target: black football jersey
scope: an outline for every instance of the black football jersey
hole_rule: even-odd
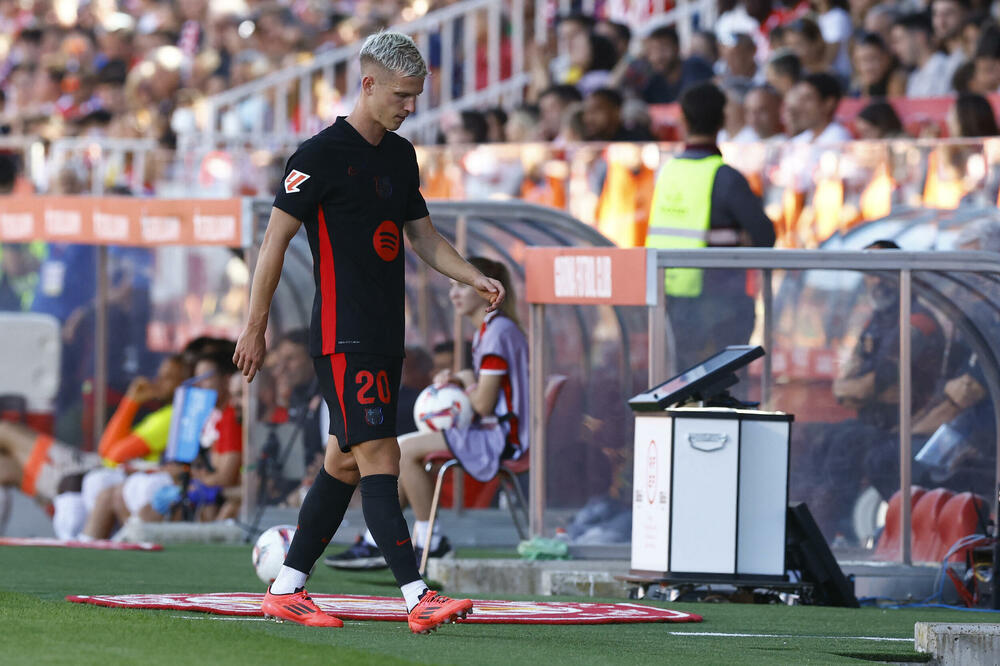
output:
[[[287,162],[284,178],[273,205],[304,223],[314,262],[315,293],[310,334],[310,351],[314,356],[355,352],[403,356],[404,345],[404,264],[402,231],[406,222],[428,216],[427,206],[419,190],[419,175],[414,148],[406,139],[388,131],[377,146],[370,144],[342,116],[335,123],[303,143]]]

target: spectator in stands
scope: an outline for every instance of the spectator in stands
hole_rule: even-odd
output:
[[[970,12],[971,6],[970,0],[933,0],[930,5],[934,40],[938,47],[947,54],[950,72],[949,80],[954,73],[968,58],[964,50],[963,31],[967,17]]]
[[[555,82],[576,85],[586,70],[581,67],[579,63],[573,64],[572,53],[574,45],[593,31],[596,23],[595,19],[591,16],[578,13],[574,13],[561,18],[556,27],[558,56],[552,64],[562,70],[555,72]],[[548,63],[544,63],[547,68]]]
[[[744,136],[749,142],[768,141],[782,138],[780,117],[781,99],[777,91],[767,84],[752,89],[747,93],[744,104],[744,111],[746,126],[750,131]],[[734,142],[740,142],[736,138]]]
[[[726,104],[724,110],[724,124],[718,135],[717,142],[722,143],[730,142],[743,143],[751,142],[756,135],[752,128],[746,123],[745,110],[745,102],[746,96],[752,85],[749,79],[738,79],[729,81],[719,87],[726,96]]]
[[[713,32],[708,30],[698,30],[692,34],[689,47],[689,55],[700,59],[713,66],[713,70],[716,70],[720,56],[718,40]]]
[[[504,129],[506,140],[511,143],[526,143],[538,141],[542,138],[540,134],[540,115],[537,107],[525,105],[518,108],[511,112],[508,118]]]
[[[828,58],[827,44],[824,40],[822,32],[816,22],[808,18],[802,18],[788,24],[786,41],[790,50],[800,59],[803,74],[822,73],[828,73],[832,71],[831,65]]]
[[[721,0],[718,6],[719,16],[714,25],[715,35],[720,43],[733,43],[736,34],[743,34],[756,35],[760,33],[763,21],[771,11],[770,2],[753,2],[749,3],[736,0]]]
[[[851,66],[848,49],[848,43],[853,31],[852,21],[847,11],[847,0],[810,0],[810,5],[817,14],[816,21],[826,44],[825,60],[828,67],[839,77],[845,80],[849,80],[851,73]]]
[[[793,123],[798,127],[806,127],[802,132],[792,137],[792,142],[820,145],[838,144],[852,139],[848,130],[833,119],[841,98],[841,87],[833,75],[822,73],[806,75],[793,89],[797,117]]]
[[[896,97],[905,95],[908,75],[896,66],[895,57],[880,36],[874,33],[864,33],[855,39],[853,49],[853,59],[855,75],[855,94],[860,97],[871,98]]]
[[[703,83],[688,89],[680,100],[686,139],[685,150],[675,158],[665,163],[658,174],[652,201],[645,245],[652,248],[676,248],[742,246],[770,247],[775,241],[774,228],[744,176],[724,163],[715,141],[724,120],[725,95],[713,84]],[[754,326],[754,299],[746,294],[746,273],[739,271],[702,271],[681,269],[668,271],[666,287],[668,313],[676,328],[677,368],[691,367],[729,344],[746,344]],[[700,233],[705,240],[703,244],[692,243],[692,237]],[[684,335],[685,331],[698,331],[697,335]]]
[[[675,102],[686,88],[696,83],[710,79],[714,73],[711,66],[697,57],[682,58],[676,29],[672,26],[665,26],[652,31],[643,42],[642,57],[630,65],[624,73],[622,84],[626,89],[649,104],[657,104]]]
[[[866,14],[862,24],[864,32],[879,35],[885,44],[891,44],[891,37],[892,29],[900,15],[896,5],[888,3],[884,3],[873,6]]]
[[[725,76],[723,84],[733,78],[754,81],[759,78],[756,60],[756,44],[750,36],[745,34],[736,34],[734,44],[723,46],[723,59],[725,63]]]
[[[627,24],[604,19],[597,22],[594,28],[594,32],[610,40],[614,47],[616,56],[615,60],[617,64],[627,59],[632,37],[632,32]]]
[[[586,134],[583,118],[583,112],[582,105],[576,105],[565,114],[560,132],[552,143],[557,146],[565,146],[586,140],[585,138]]]
[[[595,91],[586,97],[583,104],[583,119],[585,141],[631,141],[646,140],[650,137],[634,133],[626,129],[622,117],[623,98],[618,91],[606,87]]]
[[[444,131],[445,143],[449,145],[476,145],[485,143],[487,139],[488,125],[485,117],[480,111],[466,110],[460,112],[457,118],[447,124]]]
[[[951,81],[954,70],[947,56],[937,51],[933,39],[933,30],[930,21],[925,14],[908,14],[898,19],[892,29],[892,49],[903,65],[911,69],[907,82],[906,95],[912,98],[944,96],[951,91]]]
[[[768,63],[765,70],[767,83],[772,86],[783,99],[801,78],[802,74],[801,60],[793,53],[789,51],[776,54]]]
[[[865,140],[869,140],[904,137],[906,135],[901,122],[892,105],[883,100],[870,103],[859,112],[855,120],[855,128],[859,138]]]
[[[538,96],[540,139],[550,141],[555,139],[562,129],[564,115],[568,108],[575,104],[582,103],[583,97],[574,85],[556,85],[545,90]]]
[[[487,142],[492,143],[502,143],[507,141],[505,128],[508,120],[508,115],[505,110],[499,107],[494,107],[484,112],[484,116],[487,123]]]
[[[989,102],[985,97],[975,94],[960,94],[949,110],[946,120],[950,136],[964,138],[989,137],[1000,136],[1000,132],[993,109]]]
[[[969,91],[984,95],[994,93],[1000,90],[1000,29],[995,25],[991,25],[983,29],[976,50],[974,60],[974,73]]]
[[[579,69],[582,73],[576,83],[576,87],[584,96],[597,89],[609,85],[611,81],[611,72],[614,68],[618,60],[617,52],[611,40],[593,31],[589,33],[575,35],[571,41],[569,54],[571,66],[575,69]]]
[[[966,62],[972,61],[975,57],[978,45],[982,34],[986,28],[992,25],[992,19],[989,14],[981,12],[970,12],[967,15],[961,34],[962,43],[961,47],[966,57]]]

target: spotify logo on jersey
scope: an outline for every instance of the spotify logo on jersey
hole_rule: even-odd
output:
[[[379,225],[374,234],[373,239],[373,245],[377,254],[383,261],[390,262],[394,260],[398,255],[400,248],[400,237],[398,229],[395,223],[390,220],[386,220]]]

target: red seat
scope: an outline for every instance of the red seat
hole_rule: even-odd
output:
[[[987,503],[985,499],[970,492],[955,494],[942,508],[939,516],[938,525],[940,548],[935,559],[939,561],[943,559],[949,549],[962,538],[974,534],[983,533],[985,523],[988,517]],[[950,561],[959,561],[964,560],[967,548],[962,548],[950,557]]]
[[[900,529],[901,494],[898,490],[890,499],[884,528],[877,545],[874,558],[881,560],[895,560],[899,558],[901,538]],[[924,488],[917,486],[911,486],[911,509],[926,492]]]
[[[914,505],[911,521],[912,529],[912,557],[914,561],[928,562],[939,561],[943,554],[939,533],[940,515],[943,507],[953,496],[953,492],[945,488],[935,488],[922,495]]]

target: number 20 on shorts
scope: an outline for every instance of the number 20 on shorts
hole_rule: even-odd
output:
[[[357,385],[359,386],[357,395],[358,401],[361,405],[366,405],[374,403],[376,398],[369,394],[374,384],[378,396],[378,400],[384,404],[389,405],[391,398],[391,393],[388,376],[386,370],[381,370],[374,374],[367,370],[361,370],[356,375],[355,380]]]

